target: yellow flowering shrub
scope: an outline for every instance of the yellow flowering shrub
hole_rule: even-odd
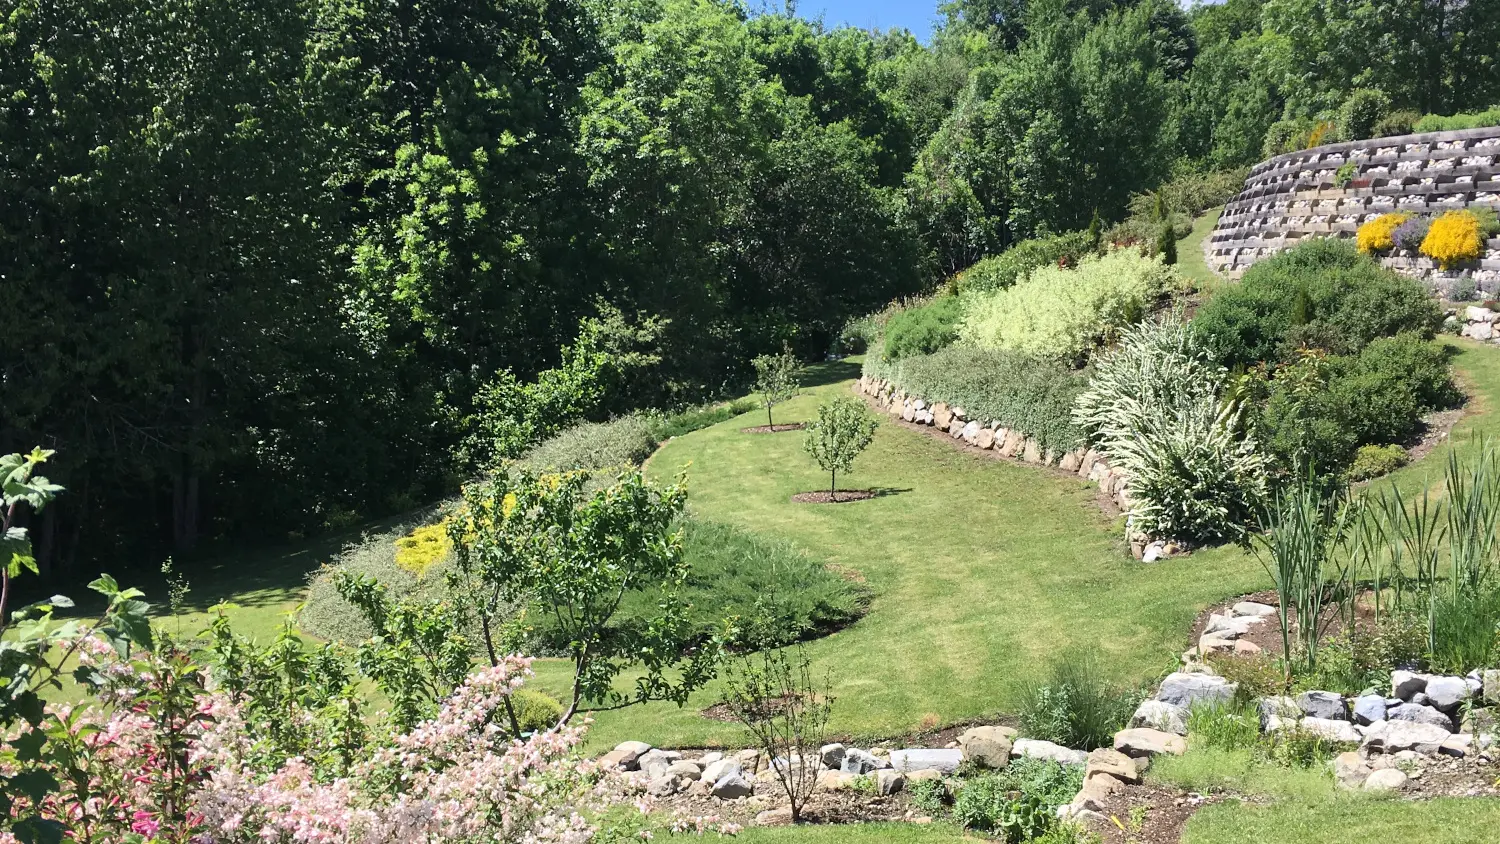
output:
[[[1473,213],[1466,211],[1448,211],[1435,219],[1421,245],[1421,252],[1436,261],[1442,269],[1449,269],[1459,263],[1476,259],[1482,254],[1484,248],[1479,220]]]
[[[1367,254],[1373,254],[1391,249],[1394,245],[1393,234],[1396,228],[1409,219],[1410,215],[1402,213],[1387,213],[1361,224],[1357,232],[1357,243],[1359,250]]]
[[[395,542],[396,550],[395,561],[402,568],[420,576],[432,565],[447,557],[452,551],[452,544],[448,534],[448,520],[444,519],[438,523],[417,528]]]

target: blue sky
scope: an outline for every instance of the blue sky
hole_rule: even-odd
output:
[[[887,29],[900,26],[909,29],[921,40],[926,41],[930,34],[933,22],[937,15],[938,0],[800,0],[797,5],[798,15],[813,19],[821,13],[830,27],[846,24],[862,28]]]

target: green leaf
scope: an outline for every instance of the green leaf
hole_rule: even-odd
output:
[[[75,603],[69,598],[63,595],[53,595],[48,602],[55,608],[71,608],[75,607]]]
[[[42,757],[42,750],[46,743],[47,737],[43,731],[38,729],[30,729],[9,743],[16,749],[16,761],[24,762],[39,761]]]
[[[118,584],[114,578],[107,574],[101,573],[100,576],[89,584],[88,588],[96,592],[106,596],[113,596],[119,592],[119,588]]]

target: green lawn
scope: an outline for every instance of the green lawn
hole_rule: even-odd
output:
[[[1050,658],[1069,646],[1099,647],[1122,681],[1148,682],[1175,665],[1196,612],[1220,598],[1265,587],[1261,565],[1233,548],[1216,549],[1159,564],[1138,564],[1126,553],[1120,524],[1103,516],[1095,504],[1096,488],[1072,476],[967,453],[887,419],[843,486],[883,490],[875,500],[830,506],[792,504],[795,492],[818,489],[827,482],[801,448],[801,434],[745,435],[738,430],[757,421],[749,414],[669,442],[649,463],[650,473],[666,477],[687,466],[692,512],[795,543],[812,556],[865,578],[874,596],[868,615],[847,629],[808,645],[818,669],[832,675],[833,731],[858,737],[897,735],[936,724],[1014,712],[1024,691],[1044,675]],[[596,747],[631,738],[674,747],[742,742],[738,728],[703,718],[697,712],[717,699],[713,688],[696,694],[687,707],[652,705],[601,715],[591,738]],[[847,394],[858,367],[849,361],[822,369],[824,384],[780,408],[778,419],[807,420],[825,397]],[[561,690],[567,667],[546,661],[537,665],[545,687]]]
[[[1194,220],[1191,233],[1178,243],[1178,271],[1193,281],[1200,290],[1211,291],[1226,283],[1225,279],[1210,269],[1203,254],[1203,243],[1212,231],[1223,210],[1222,206],[1207,211]]]
[[[761,828],[748,828],[733,839],[748,844],[866,844],[949,844],[953,842],[977,842],[994,840],[966,834],[960,829],[948,824],[870,823],[860,824]]]
[[[1500,836],[1500,800],[1485,798],[1456,798],[1416,802],[1396,800],[1354,800],[1310,805],[1286,801],[1269,805],[1250,805],[1231,802],[1204,808],[1188,822],[1181,844],[1266,844],[1270,842],[1296,842],[1300,844],[1366,844],[1377,841],[1419,841],[1423,844],[1493,844]]]

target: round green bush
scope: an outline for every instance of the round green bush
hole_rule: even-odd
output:
[[[512,694],[512,703],[516,710],[517,719],[523,732],[543,732],[557,725],[563,713],[563,705],[555,699],[539,691],[523,687]]]
[[[1361,446],[1357,451],[1348,473],[1350,479],[1356,481],[1367,480],[1389,474],[1407,463],[1407,452],[1402,446],[1393,444],[1384,446],[1374,445]]]

